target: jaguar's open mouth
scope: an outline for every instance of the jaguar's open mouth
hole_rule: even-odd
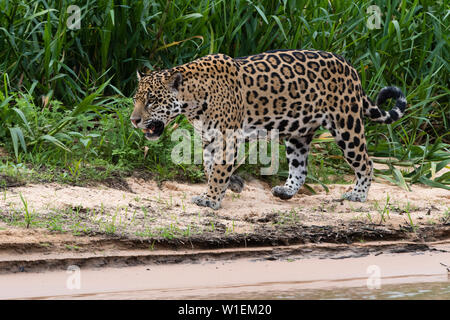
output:
[[[147,126],[147,128],[141,130],[144,132],[145,136],[148,140],[155,140],[160,137],[164,130],[164,124],[162,121],[156,120],[152,120]]]

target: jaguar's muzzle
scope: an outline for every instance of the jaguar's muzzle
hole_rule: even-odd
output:
[[[159,138],[163,132],[164,130],[164,124],[162,121],[158,120],[152,120],[146,127],[146,128],[141,130],[144,132],[145,136],[148,140],[155,140]]]

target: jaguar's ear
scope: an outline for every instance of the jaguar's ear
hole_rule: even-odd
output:
[[[136,72],[138,81],[142,80],[141,79],[144,75],[138,70]]]
[[[168,85],[170,90],[178,92],[181,85],[182,85],[183,77],[181,73],[180,72],[176,72],[169,76]]]

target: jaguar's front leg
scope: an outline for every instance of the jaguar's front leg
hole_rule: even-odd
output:
[[[234,135],[229,135],[229,137],[222,141],[222,137],[227,137],[226,134],[219,135],[215,135],[215,137],[209,145],[204,146],[204,159],[206,159],[205,165],[206,165],[208,173],[208,190],[201,195],[193,197],[192,202],[200,206],[210,207],[215,210],[219,209],[221,205],[221,202],[230,183],[231,177],[235,168],[235,160],[237,156],[236,145],[236,139]]]
[[[212,165],[214,161],[214,157],[215,157],[213,148],[211,146],[211,141],[203,141],[203,159],[204,173],[207,181],[209,181],[210,176],[212,171]],[[234,174],[230,176],[230,181],[228,187],[228,189],[236,193],[241,193],[244,187],[244,180],[240,177]]]
[[[206,192],[199,196],[195,196],[192,198],[192,202],[200,206],[210,207],[215,210],[219,209],[221,206],[221,202],[224,196],[230,182],[230,178],[232,173],[234,169],[234,164],[218,164],[214,163],[209,177],[208,184],[208,188]]]

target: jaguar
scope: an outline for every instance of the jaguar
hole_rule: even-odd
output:
[[[133,126],[142,130],[148,140],[158,139],[169,122],[182,113],[190,122],[201,121],[204,131],[214,131],[226,136],[228,131],[276,130],[285,143],[289,174],[284,185],[272,187],[272,194],[281,199],[291,199],[303,185],[307,176],[308,152],[316,130],[320,127],[327,129],[334,138],[349,165],[354,169],[356,182],[352,190],[342,195],[343,199],[362,202],[366,201],[372,178],[373,164],[368,155],[364,124],[364,116],[377,123],[391,124],[401,118],[405,112],[407,101],[402,91],[393,85],[380,89],[375,104],[364,92],[359,75],[347,60],[334,53],[316,50],[274,50],[250,56],[235,58],[222,54],[208,55],[185,64],[168,69],[146,73],[137,72],[138,85],[134,98],[134,109],[130,118]],[[244,181],[234,173],[238,166],[236,136],[219,145],[217,136],[202,134],[202,147],[210,153],[204,152],[204,165],[208,186],[204,193],[191,199],[196,205],[219,209],[227,189],[241,193]],[[379,107],[389,99],[396,99],[392,110],[386,111]]]

